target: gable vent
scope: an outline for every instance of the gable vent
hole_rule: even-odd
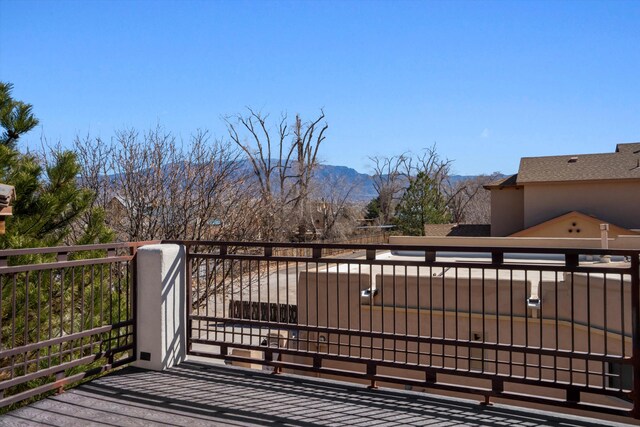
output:
[[[571,157],[568,161],[568,163],[576,163],[578,159],[578,157],[576,156]]]

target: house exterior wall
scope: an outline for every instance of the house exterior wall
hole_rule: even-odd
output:
[[[491,189],[491,236],[501,237],[510,235],[524,228],[524,189],[518,187],[514,188]]]
[[[592,215],[622,227],[632,229],[640,229],[640,181],[614,181],[610,182],[598,182],[526,184],[524,191],[524,224],[522,228],[527,228],[561,215],[571,211],[578,211],[588,215]],[[498,214],[496,222],[505,221],[508,212],[494,210],[493,196],[500,191],[492,191],[492,236],[494,222],[493,213]],[[495,209],[506,209],[505,205]]]

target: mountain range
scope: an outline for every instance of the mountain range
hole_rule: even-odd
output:
[[[359,172],[354,169],[344,166],[326,165],[321,163],[318,167],[315,173],[321,186],[320,193],[328,197],[337,190],[346,191],[353,184],[353,188],[349,196],[350,202],[367,202],[377,196],[373,182],[373,176]],[[474,175],[451,175],[450,179],[452,183],[471,178],[478,177]],[[339,186],[342,188],[335,188]]]

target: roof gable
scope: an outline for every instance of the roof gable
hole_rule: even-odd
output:
[[[609,224],[609,237],[616,237],[620,235],[638,235],[638,232],[621,227],[604,220],[577,211],[573,211],[548,220],[510,235],[509,237],[560,237],[583,238],[596,238],[600,237],[600,224]]]

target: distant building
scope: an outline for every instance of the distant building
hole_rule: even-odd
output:
[[[516,234],[529,237],[594,237],[580,234],[592,229],[593,221],[587,218],[595,218],[598,223],[608,223],[616,226],[616,231],[631,234],[640,229],[640,143],[617,144],[615,152],[611,153],[534,157],[521,158],[518,174],[502,178],[483,187],[491,191],[491,236],[510,236]],[[557,226],[564,220],[562,227]],[[574,215],[569,217],[563,217],[568,214]],[[523,234],[523,230],[531,230]]]
[[[11,216],[13,211],[11,205],[15,197],[15,190],[13,186],[8,185],[4,184],[0,184],[0,234],[5,234],[5,221],[7,216]]]

